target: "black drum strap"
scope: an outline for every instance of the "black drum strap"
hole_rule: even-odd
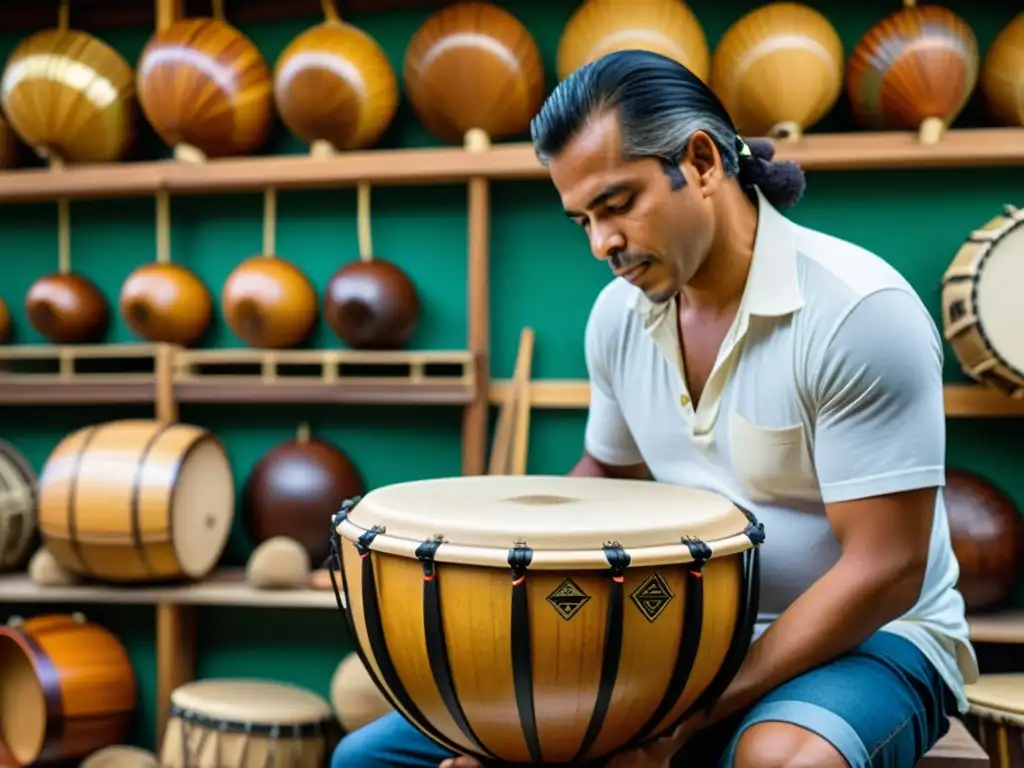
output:
[[[527,571],[533,556],[533,551],[520,541],[508,553],[508,563],[512,571],[511,621],[510,628],[513,681],[520,721],[531,763],[541,764],[541,754],[533,698],[532,646],[528,600]]]
[[[574,764],[580,763],[593,746],[599,736],[609,709],[617,678],[623,641],[624,607],[624,591],[625,571],[630,563],[630,555],[617,543],[606,543],[603,548],[606,559],[610,567],[611,583],[607,610],[601,674],[594,709],[582,742],[572,762]]]

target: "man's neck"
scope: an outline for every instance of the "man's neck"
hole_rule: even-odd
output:
[[[711,250],[704,263],[687,285],[682,288],[680,299],[680,311],[685,307],[700,314],[718,315],[736,308],[744,291],[752,260],[758,225],[758,209],[737,186],[723,201],[717,217],[717,231]]]

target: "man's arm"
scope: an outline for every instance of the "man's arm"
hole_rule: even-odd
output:
[[[609,465],[599,461],[584,450],[583,455],[569,473],[570,476],[593,477],[602,477],[647,480],[652,479],[646,464],[642,463],[629,465]]]
[[[838,562],[780,615],[751,648],[739,672],[710,715],[712,723],[746,707],[782,683],[844,653],[911,608],[920,595],[927,563],[937,489],[944,484],[945,421],[941,369],[941,344],[930,318],[912,295],[888,289],[863,299],[838,327],[815,371],[811,395],[818,408],[813,451],[829,522],[842,550]]]

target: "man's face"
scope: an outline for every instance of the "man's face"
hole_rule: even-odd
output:
[[[672,189],[671,180],[662,164],[656,159],[625,160],[623,156],[618,116],[613,111],[592,119],[550,164],[549,170],[567,215],[582,226],[587,234],[594,257],[607,262],[615,275],[623,277],[641,289],[650,300],[660,304],[673,298],[699,269],[710,249],[714,230],[714,218],[707,183],[689,156],[679,165],[687,184],[679,189]]]

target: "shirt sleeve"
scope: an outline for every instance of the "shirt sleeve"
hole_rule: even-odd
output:
[[[587,323],[585,335],[585,355],[590,387],[590,401],[585,432],[584,446],[587,453],[598,461],[611,466],[626,466],[639,464],[643,461],[618,402],[613,385],[612,369],[609,364],[615,342],[615,334],[600,298],[591,313]]]
[[[831,503],[944,485],[945,431],[941,340],[933,321],[916,295],[904,289],[885,289],[862,298],[839,323],[826,347],[812,383],[816,408],[814,455],[823,501]]]

